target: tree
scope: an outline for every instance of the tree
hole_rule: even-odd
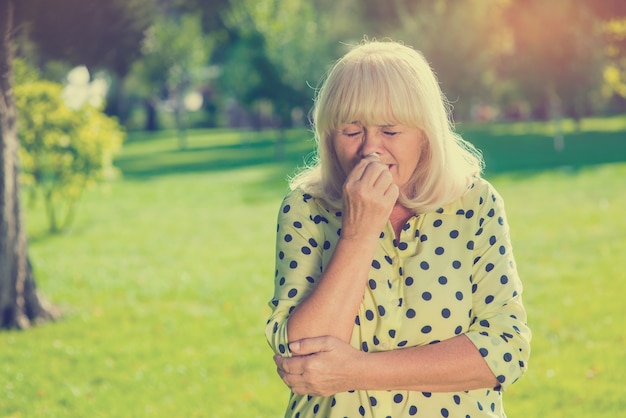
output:
[[[283,129],[292,125],[292,111],[299,109],[301,114],[306,114],[311,106],[314,88],[330,63],[332,54],[329,48],[326,27],[329,21],[320,17],[311,2],[303,0],[243,0],[232,4],[228,14],[225,18],[225,26],[233,33],[234,41],[224,56],[221,80],[224,90],[250,111],[263,104],[270,104],[274,123],[279,127],[281,132],[276,143],[276,154],[280,159],[285,138]]]
[[[0,2],[0,328],[25,328],[41,320],[51,319],[56,316],[53,309],[47,305],[37,291],[27,252],[27,239],[23,223],[19,192],[19,183],[18,142],[16,120],[16,109],[12,88],[12,30],[14,3],[10,0]]]
[[[559,118],[562,114],[578,119],[588,112],[592,105],[592,95],[596,93],[601,83],[601,75],[604,64],[603,47],[600,22],[585,2],[570,0],[556,0],[548,2],[537,0],[512,1],[505,13],[506,22],[511,30],[512,40],[512,47],[509,54],[504,56],[500,64],[500,76],[513,79],[519,87],[518,93],[532,104],[534,117],[544,119]]]
[[[154,103],[163,98],[168,100],[169,106],[173,113],[178,135],[180,149],[185,148],[185,123],[184,119],[185,109],[184,99],[186,94],[203,79],[203,71],[208,65],[208,59],[212,46],[212,40],[202,33],[201,23],[198,16],[189,14],[178,16],[159,16],[148,30],[142,45],[143,59],[136,62],[133,70],[134,74],[132,82],[142,90],[149,103]]]
[[[52,2],[45,0],[20,0],[16,5],[16,29],[19,33],[18,40],[18,53],[42,70],[50,62],[61,61],[68,63],[72,66],[85,65],[92,71],[108,69],[112,80],[106,112],[117,116],[122,120],[127,116],[128,108],[123,95],[121,81],[129,71],[133,62],[141,56],[141,44],[144,34],[155,14],[154,0],[56,0]]]

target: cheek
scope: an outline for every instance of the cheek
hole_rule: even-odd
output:
[[[351,149],[343,144],[339,143],[335,143],[335,153],[337,161],[341,167],[342,167],[346,174],[349,173],[355,164],[355,159],[356,151]]]

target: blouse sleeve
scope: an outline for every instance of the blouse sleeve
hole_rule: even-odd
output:
[[[322,254],[325,244],[323,231],[319,224],[325,220],[324,216],[315,212],[316,204],[311,196],[296,190],[291,193],[283,200],[278,215],[277,225],[274,294],[269,304],[272,312],[266,324],[265,335],[270,346],[274,352],[289,356],[287,328],[287,323],[290,313],[312,290],[320,277],[322,268]]]
[[[518,275],[513,254],[503,201],[496,191],[490,185],[480,197],[478,223],[474,241],[474,261],[472,282],[473,300],[472,322],[467,335],[477,348],[500,383],[499,389],[503,390],[520,378],[526,372],[530,351],[531,332],[527,324],[527,316],[522,301],[522,284]]]

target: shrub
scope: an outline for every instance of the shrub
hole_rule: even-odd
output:
[[[44,202],[50,232],[57,232],[68,226],[72,221],[76,202],[87,186],[116,174],[112,161],[113,155],[121,146],[125,134],[115,119],[107,116],[99,109],[88,105],[76,110],[68,107],[62,100],[62,84],[30,78],[27,82],[16,84],[15,94],[18,111],[18,126],[21,149],[20,154],[22,165],[22,184],[30,189],[32,197],[42,196]]]

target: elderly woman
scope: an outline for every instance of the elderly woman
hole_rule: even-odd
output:
[[[482,160],[479,153],[452,130],[446,101],[431,69],[420,53],[399,43],[370,41],[359,44],[338,61],[330,71],[316,97],[313,120],[318,147],[318,161],[291,180],[291,190],[279,209],[276,251],[275,290],[266,332],[281,379],[292,390],[285,417],[402,417],[406,416],[445,417],[505,417],[501,393],[525,372],[528,362],[531,336],[522,299],[522,286],[516,270],[502,198],[487,181],[481,178]]]

